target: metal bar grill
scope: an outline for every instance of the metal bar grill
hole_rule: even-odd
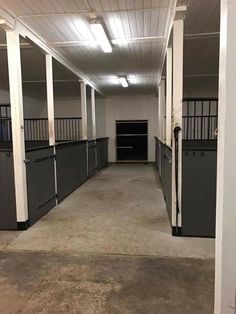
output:
[[[81,118],[73,117],[69,118],[55,118],[55,135],[56,141],[70,141],[77,140],[81,139],[80,130],[80,122]],[[44,141],[48,140],[49,136],[48,131],[48,118],[40,118],[38,119],[34,118],[29,119],[24,119],[25,141]],[[12,141],[11,118],[1,117],[0,120],[0,141]]]
[[[208,99],[196,98],[194,99],[184,99],[184,103],[186,115],[183,115],[183,140],[214,140],[216,139],[215,135],[215,131],[218,125],[218,99]]]

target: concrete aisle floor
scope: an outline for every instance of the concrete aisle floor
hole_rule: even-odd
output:
[[[39,313],[124,314],[128,313],[187,314],[213,314],[214,248],[214,239],[176,238],[172,237],[161,188],[152,165],[136,164],[123,164],[110,166],[73,193],[32,228],[24,232],[0,232],[0,313]]]

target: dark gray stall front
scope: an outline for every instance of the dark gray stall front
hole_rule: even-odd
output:
[[[108,164],[108,138],[100,138],[98,139],[97,140],[97,169],[98,171],[107,166]]]
[[[87,180],[87,141],[79,141],[75,142],[71,142],[58,144],[56,145],[57,177],[57,186],[58,200],[59,202],[71,193],[83,183]]]
[[[58,143],[56,146],[49,146],[27,149],[26,152],[26,160],[27,190],[29,223],[25,221],[24,228],[17,225],[14,178],[13,153],[10,148],[0,150],[0,230],[17,230],[17,228],[25,229],[33,224],[37,221],[51,209],[55,206],[57,196],[59,202],[71,193],[87,180],[88,176],[93,176],[96,172],[104,167],[108,165],[108,138],[102,138],[95,141],[82,141]],[[55,171],[55,157],[56,160],[57,194],[56,196]]]
[[[97,168],[96,145],[96,141],[94,140],[89,140],[87,146],[88,144],[88,177],[90,178],[96,174]]]
[[[199,149],[183,149],[183,156],[182,195],[182,234],[192,236],[202,236],[215,237],[216,196],[216,173],[217,153],[216,149]]]
[[[13,155],[12,151],[8,150],[8,151],[1,150],[0,153],[0,230],[16,230],[17,228],[16,212],[15,195],[14,178]]]
[[[26,151],[27,165],[26,169],[27,173],[27,181],[28,203],[29,225],[33,224],[37,221],[56,205],[55,179],[54,168],[54,162],[55,158],[54,153],[54,147],[46,147],[29,150],[31,151]]]
[[[171,209],[172,199],[172,153],[171,149],[167,146],[162,143],[160,144],[161,148],[161,175],[161,179],[162,187],[166,203],[166,205],[167,211],[171,222],[172,211]]]
[[[159,141],[157,137],[155,137],[155,162],[156,166],[159,171],[159,175],[161,178],[161,151],[162,145],[160,141]]]

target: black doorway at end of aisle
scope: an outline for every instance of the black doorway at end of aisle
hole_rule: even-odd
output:
[[[147,120],[117,120],[116,123],[116,150],[117,162],[129,162],[148,161],[148,124]]]

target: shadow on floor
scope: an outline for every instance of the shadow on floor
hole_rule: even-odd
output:
[[[124,314],[129,313],[152,314],[181,314],[185,313],[198,314],[213,314],[213,285],[214,269],[213,260],[206,260],[174,258],[161,258],[134,256],[130,257],[124,256],[86,255],[75,256],[47,253],[24,252],[16,253],[3,251],[0,255],[0,274],[1,278],[0,285],[1,292],[0,299],[0,312],[5,314],[12,313],[41,313],[54,314],[67,313],[90,314]]]

